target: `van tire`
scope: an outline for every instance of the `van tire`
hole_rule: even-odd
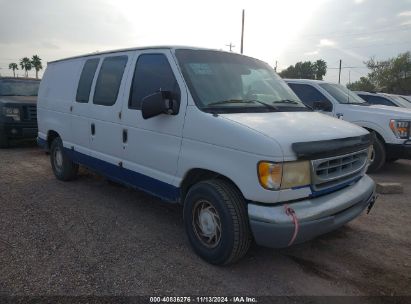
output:
[[[384,164],[386,160],[386,153],[385,149],[384,144],[379,138],[375,137],[374,140],[373,147],[374,151],[374,155],[373,160],[368,168],[367,173],[374,173],[381,169],[381,168]]]
[[[79,166],[75,163],[70,160],[65,153],[61,138],[57,137],[51,142],[50,153],[50,159],[52,168],[55,175],[57,179],[64,181],[69,181],[75,179],[77,176]]]
[[[249,225],[246,203],[242,195],[238,189],[228,181],[217,179],[199,182],[190,188],[185,200],[183,213],[185,229],[190,243],[196,253],[207,262],[217,265],[225,265],[235,263],[246,254],[250,246],[252,240]],[[215,211],[221,227],[219,241],[211,247],[206,245],[199,235],[200,225],[195,223],[195,219],[200,219],[200,213],[205,210],[211,210],[211,215]],[[205,217],[210,219],[209,212],[206,211]],[[208,208],[204,208],[207,204],[211,206]],[[196,215],[199,208],[202,210]],[[203,204],[200,208],[197,204]],[[215,221],[215,217],[211,216]]]

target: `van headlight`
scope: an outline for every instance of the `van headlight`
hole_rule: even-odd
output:
[[[296,161],[292,162],[276,163],[262,161],[258,163],[258,175],[259,181],[262,187],[269,190],[273,190],[286,189],[298,187],[307,186],[311,184],[311,178],[310,161]]]
[[[390,120],[390,124],[389,124],[391,129],[397,138],[404,139],[408,139],[410,136],[410,130],[411,122],[409,121],[394,120]]]
[[[11,107],[4,107],[3,110],[3,114],[7,117],[11,117],[16,121],[20,121],[20,110],[19,108]]]

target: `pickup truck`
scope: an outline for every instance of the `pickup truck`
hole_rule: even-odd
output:
[[[378,171],[383,166],[386,161],[390,162],[399,159],[411,159],[411,109],[381,105],[372,105],[361,98],[355,93],[343,86],[339,84],[323,81],[304,79],[287,79],[286,81],[291,88],[301,100],[305,104],[315,110],[327,115],[342,119],[358,125],[368,130],[374,135],[373,152],[371,158],[371,163],[368,169],[369,173]]]
[[[11,140],[18,139],[36,139],[38,130],[37,125],[37,110],[36,106],[37,98],[37,94],[39,87],[40,81],[35,79],[15,78],[0,78],[0,148],[4,148],[8,147]]]

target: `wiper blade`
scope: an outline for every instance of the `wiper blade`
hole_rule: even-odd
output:
[[[213,105],[227,104],[234,103],[248,103],[248,102],[241,99],[230,99],[228,100],[224,100],[213,102],[208,104],[208,106]]]
[[[208,104],[208,106],[218,105],[225,104],[244,103],[248,104],[253,103],[258,103],[272,110],[278,111],[278,108],[274,106],[263,102],[258,100],[252,99],[245,100],[241,99],[228,99],[230,100],[225,100],[213,102]]]
[[[300,103],[294,100],[288,99],[283,99],[281,100],[277,100],[272,102],[275,103],[283,103],[296,104],[300,104]]]

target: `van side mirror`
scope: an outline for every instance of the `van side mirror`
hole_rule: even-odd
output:
[[[174,115],[178,114],[179,108],[180,103],[179,102],[172,92],[168,91],[160,91],[155,93],[154,93],[143,98],[141,108],[142,115],[144,119],[148,119],[162,114]]]
[[[315,101],[313,104],[313,110],[317,111],[321,111],[330,112],[332,111],[332,106],[329,101],[323,100],[319,101]]]

